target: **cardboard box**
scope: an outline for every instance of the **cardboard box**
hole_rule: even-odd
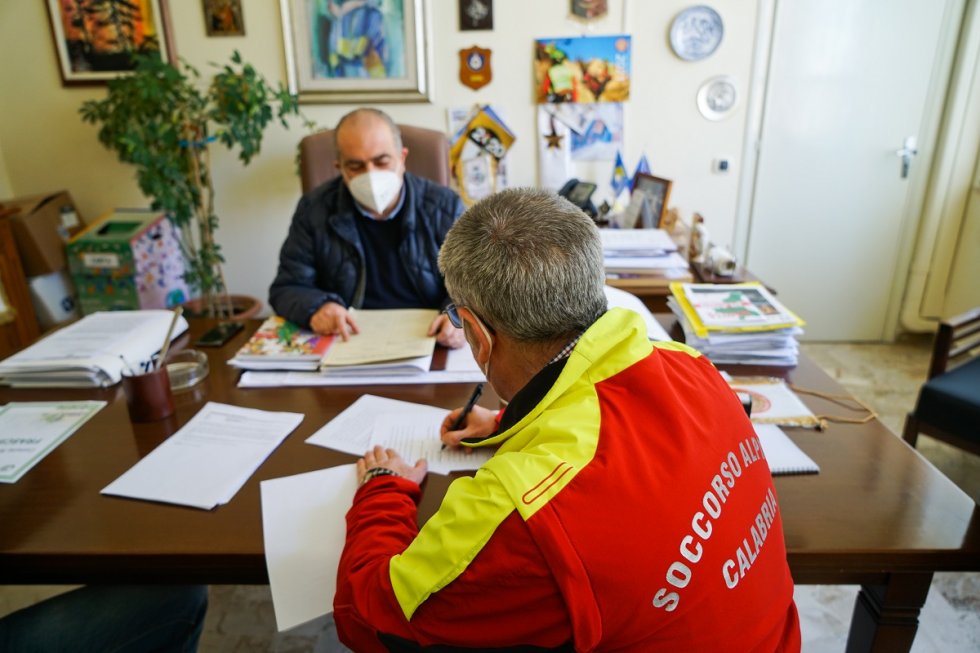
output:
[[[165,213],[146,210],[116,210],[98,220],[72,239],[67,246],[68,265],[75,285],[82,313],[86,315],[101,310],[129,310],[173,307],[188,300],[188,289],[183,277],[185,265],[172,225]]]
[[[0,201],[0,205],[6,208],[13,207],[20,209],[10,219],[14,238],[26,277],[34,277],[57,272],[65,268],[65,244],[70,238],[83,230],[84,224],[68,191],[61,191]]]

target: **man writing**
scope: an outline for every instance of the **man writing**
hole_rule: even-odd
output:
[[[448,299],[437,262],[438,252],[448,230],[464,208],[455,192],[404,171],[408,150],[402,146],[400,132],[389,116],[375,109],[358,109],[342,117],[334,132],[340,176],[305,195],[299,203],[281,251],[278,273],[270,288],[269,303],[278,315],[322,334],[336,334],[345,340],[359,329],[351,308],[441,308]],[[460,347],[465,340],[442,314],[431,323],[429,333],[445,346]]]
[[[419,530],[415,512],[427,464],[402,460],[394,450],[375,447],[356,464],[361,484],[347,517],[347,542],[340,562],[334,611],[340,639],[356,651],[419,650],[428,647],[476,647],[483,650],[652,651],[800,651],[801,641],[778,505],[767,464],[740,402],[709,361],[680,343],[650,343],[640,315],[620,309],[606,310],[601,243],[596,229],[585,214],[562,198],[539,191],[513,190],[492,195],[467,211],[448,234],[439,259],[452,300],[446,312],[463,331],[477,362],[506,407],[500,415],[474,408],[461,431],[448,430],[460,411],[448,415],[440,436],[445,444],[498,447],[495,455],[471,477],[454,480],[436,514]]]

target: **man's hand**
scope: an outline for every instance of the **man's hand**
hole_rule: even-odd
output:
[[[311,329],[315,332],[322,335],[339,335],[343,341],[347,342],[350,334],[358,334],[359,330],[352,316],[345,307],[335,302],[327,302],[321,306],[311,318],[310,323]]]
[[[462,429],[453,431],[449,430],[464,408],[458,408],[449,413],[442,423],[440,429],[440,438],[446,446],[458,446],[461,439],[466,438],[485,438],[493,434],[497,430],[496,412],[479,406],[475,405],[467,416]]]
[[[437,343],[448,348],[457,349],[463,347],[466,343],[464,334],[462,329],[458,329],[453,326],[447,315],[440,313],[431,324],[427,333],[428,336],[436,336]]]
[[[358,460],[356,464],[358,483],[362,483],[366,472],[371,469],[379,467],[388,469],[420,485],[427,473],[427,462],[423,459],[419,459],[413,466],[404,460],[392,449],[386,449],[378,445],[371,450],[367,451],[364,457]]]

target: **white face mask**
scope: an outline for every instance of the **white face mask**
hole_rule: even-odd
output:
[[[390,171],[372,171],[358,175],[351,179],[347,184],[350,191],[356,201],[376,214],[380,214],[390,205],[401,190],[401,178],[397,173]]]

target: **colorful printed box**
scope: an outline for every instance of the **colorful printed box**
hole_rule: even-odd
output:
[[[183,278],[184,261],[171,223],[164,213],[155,211],[117,210],[98,220],[72,239],[67,246],[69,268],[77,290],[82,311],[85,315],[102,310],[129,310],[173,307],[188,300],[188,288]]]

